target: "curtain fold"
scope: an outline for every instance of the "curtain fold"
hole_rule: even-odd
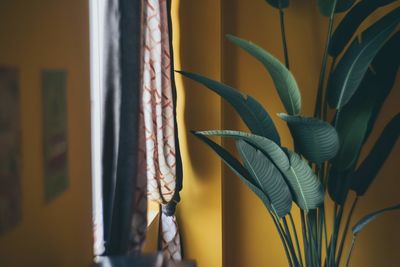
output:
[[[173,71],[172,37],[170,12],[171,2],[164,0],[144,0],[143,4],[144,10],[144,25],[143,29],[144,39],[143,64],[143,75],[141,113],[144,125],[146,142],[142,144],[146,155],[148,199],[159,202],[162,206],[162,210],[159,237],[159,245],[168,259],[181,260],[181,245],[177,222],[175,215],[176,204],[180,201],[179,192],[182,187],[182,166],[180,157],[176,117],[176,94]]]
[[[106,63],[105,92],[104,100],[103,153],[102,157],[103,169],[102,175],[103,185],[103,195],[105,255],[120,255],[129,252],[131,223],[133,211],[137,180],[138,144],[139,100],[141,69],[141,1],[129,0],[108,0],[106,11]]]

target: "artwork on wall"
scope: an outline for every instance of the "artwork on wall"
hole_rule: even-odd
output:
[[[67,116],[66,85],[67,75],[65,71],[59,70],[43,70],[42,76],[43,122],[43,140],[44,162],[44,187],[45,201],[47,202],[52,200],[66,190],[68,186],[68,159]]]
[[[19,90],[18,81],[18,72],[16,68],[0,67],[0,235],[15,226],[21,219],[21,170],[20,166],[21,162],[20,115]]]

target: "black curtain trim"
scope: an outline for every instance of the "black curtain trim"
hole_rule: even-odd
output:
[[[176,186],[175,193],[171,202],[167,206],[165,210],[167,215],[173,215],[176,209],[176,205],[180,200],[180,192],[183,187],[183,168],[180,150],[178,130],[177,119],[177,114],[176,110],[177,104],[177,95],[174,72],[174,62],[173,39],[172,23],[171,10],[171,0],[167,0],[168,25],[169,33],[170,58],[171,68],[171,84],[173,97],[174,109],[174,120],[175,136],[176,170]]]

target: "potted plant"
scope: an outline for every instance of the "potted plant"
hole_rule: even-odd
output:
[[[183,75],[202,84],[222,97],[235,109],[249,129],[250,133],[231,130],[198,131],[193,133],[219,155],[224,162],[263,202],[275,225],[287,257],[289,266],[348,266],[358,233],[370,222],[385,212],[400,209],[400,204],[382,209],[365,216],[351,228],[352,244],[349,252],[343,253],[344,244],[349,231],[353,213],[359,198],[365,194],[388,156],[400,133],[400,113],[394,116],[384,129],[367,157],[358,165],[360,152],[369,136],[386,98],[393,87],[400,61],[400,34],[398,30],[400,19],[400,7],[394,8],[358,35],[356,33],[361,23],[380,7],[390,4],[395,0],[336,0],[317,0],[320,12],[330,20],[317,92],[314,117],[301,116],[301,94],[295,79],[290,71],[284,26],[284,10],[289,7],[289,0],[266,0],[270,5],[279,10],[285,64],[257,45],[232,35],[226,36],[231,42],[243,49],[262,63],[271,76],[286,111],[277,115],[288,124],[294,143],[294,149],[281,146],[279,134],[269,114],[257,100],[227,85],[194,73],[177,71]],[[235,139],[240,160],[208,137],[219,136]],[[297,231],[292,215],[294,201],[300,212],[302,230]],[[325,210],[326,202],[330,200],[334,201],[334,215],[329,219]],[[337,27],[333,30],[334,15],[340,12],[347,12]],[[349,213],[345,215],[344,208],[348,201],[350,192],[355,194]],[[333,220],[332,229],[327,232],[327,219]],[[324,198],[328,193],[330,198]]]

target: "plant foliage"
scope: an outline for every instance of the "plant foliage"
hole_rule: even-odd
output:
[[[329,19],[328,37],[322,64],[314,117],[301,115],[301,93],[293,74],[289,69],[289,58],[284,27],[284,12],[289,6],[289,0],[265,0],[273,7],[279,9],[285,65],[276,57],[256,44],[232,35],[227,35],[227,39],[261,62],[272,79],[286,113],[278,113],[279,117],[286,122],[292,136],[294,145],[293,150],[282,146],[279,134],[270,115],[260,102],[230,86],[195,73],[178,71],[183,75],[215,92],[230,104],[249,128],[250,133],[232,130],[217,130],[193,132],[193,134],[214,151],[221,159],[264,204],[276,227],[290,266],[313,267],[321,266],[334,267],[340,266],[345,242],[358,199],[365,195],[389,156],[399,137],[400,131],[400,113],[394,116],[385,127],[364,160],[360,162],[360,154],[375,127],[375,123],[384,104],[394,85],[400,62],[400,34],[398,30],[400,19],[400,8],[394,8],[369,26],[358,36],[353,37],[360,26],[374,11],[395,1],[393,0],[316,0],[321,14]],[[372,213],[362,218],[352,227],[353,241],[347,257],[348,266],[354,247],[357,234],[369,223],[386,212],[400,209],[399,204]],[[213,136],[234,139],[239,157],[212,140]],[[291,214],[293,201],[299,207],[302,232],[298,234]],[[334,203],[334,213],[331,218],[325,211],[325,203],[328,199],[327,192]],[[346,12],[336,29],[332,32],[335,13]],[[349,199],[354,199],[347,217],[344,211]],[[325,78],[329,55],[332,59],[331,70]],[[333,122],[328,118],[330,113],[334,114]],[[289,230],[287,217],[293,229]],[[300,237],[303,241],[302,249],[299,244]],[[327,232],[328,225],[333,227]]]

